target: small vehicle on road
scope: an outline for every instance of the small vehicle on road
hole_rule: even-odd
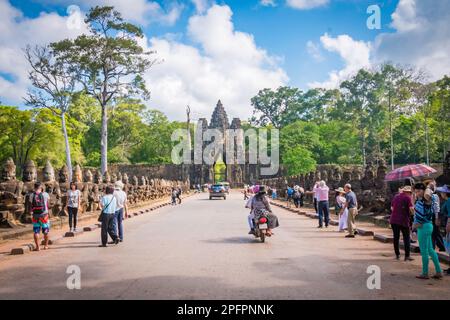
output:
[[[222,199],[226,200],[226,192],[225,187],[221,184],[214,184],[216,185],[212,185],[209,189],[209,199],[211,200],[214,198],[224,198]]]
[[[256,238],[260,238],[261,242],[264,243],[266,238],[266,234],[268,227],[268,217],[264,214],[254,218],[254,234]]]

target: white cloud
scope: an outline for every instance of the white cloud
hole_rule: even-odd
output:
[[[341,35],[335,38],[331,38],[326,34],[321,37],[322,46],[328,51],[338,53],[344,62],[344,66],[340,71],[335,70],[329,73],[329,79],[322,83],[316,82],[310,84],[310,86],[337,87],[341,81],[354,74],[357,70],[386,62],[390,62],[402,65],[409,65],[428,73],[432,82],[450,73],[450,39],[448,35],[450,16],[450,1],[430,0],[400,0],[392,16],[391,27],[395,28],[395,32],[383,33],[379,34],[373,42],[356,41],[347,35]]]
[[[208,116],[218,99],[222,99],[230,116],[238,116],[245,119],[251,115],[250,99],[261,89],[266,87],[275,88],[288,82],[288,77],[279,64],[279,58],[270,55],[263,49],[257,46],[252,35],[234,30],[232,19],[232,10],[227,6],[213,5],[204,15],[198,14],[190,18],[187,28],[187,35],[195,45],[187,45],[180,42],[181,37],[174,33],[163,37],[138,40],[150,50],[157,50],[157,56],[165,61],[153,67],[145,76],[153,98],[148,102],[151,107],[160,109],[172,119],[183,119],[185,105],[190,103],[194,116]],[[44,44],[66,38],[72,38],[87,30],[84,24],[82,30],[71,30],[66,27],[67,18],[54,13],[44,13],[33,19],[27,18],[5,0],[0,0],[0,69],[0,73],[8,74],[8,78],[0,76],[0,96],[3,101],[7,100],[17,104],[23,104],[22,98],[30,84],[26,76],[29,68],[21,50],[28,44]]]
[[[314,59],[314,60],[319,62],[324,60],[324,59],[321,53],[320,46],[315,43],[311,41],[308,41],[306,45],[306,47],[308,54],[312,56]]]
[[[329,0],[286,0],[286,4],[290,7],[297,9],[304,10],[327,5],[329,2]]]
[[[179,18],[185,6],[177,1],[169,1],[167,6],[163,6],[156,1],[146,0],[42,0],[45,2],[53,4],[57,3],[61,5],[78,5],[85,11],[94,6],[114,6],[115,9],[121,13],[124,19],[144,25],[155,23],[166,25],[174,25]]]
[[[275,0],[260,0],[260,4],[263,6],[270,6],[275,7],[276,5],[276,4]]]
[[[68,17],[62,17],[55,13],[42,13],[37,17],[33,19],[27,18],[23,16],[22,12],[11,6],[7,0],[0,0],[0,72],[10,76],[4,77],[0,76],[0,97],[10,100],[19,104],[23,102],[21,98],[25,96],[28,85],[28,65],[22,50],[28,45],[46,44],[50,42],[57,41],[66,38],[73,38],[87,30],[83,22],[80,29],[68,28]]]
[[[208,0],[192,0],[193,3],[195,7],[197,12],[199,13],[203,13],[207,10],[210,5],[210,1]]]
[[[195,116],[209,116],[218,99],[222,99],[230,118],[235,117],[248,118],[251,114],[250,100],[260,89],[268,87],[273,88],[286,84],[288,80],[286,73],[277,65],[278,61],[276,57],[272,57],[264,50],[257,47],[253,38],[250,34],[236,31],[232,22],[232,10],[227,6],[221,6],[215,5],[209,9],[205,15],[196,15],[190,18],[188,26],[188,34],[191,40],[198,44],[199,48],[168,39],[158,38],[149,39],[149,49],[156,50],[164,62],[153,67],[145,77],[149,88],[152,92],[150,106],[162,110],[173,119],[184,119],[184,108],[189,103]]]
[[[374,63],[379,63],[384,61],[388,61],[415,66],[428,72],[432,80],[438,79],[446,74],[450,74],[450,39],[449,34],[450,22],[450,1],[430,0],[400,0],[396,9],[392,16],[392,22],[391,26],[395,28],[396,32],[379,34],[374,42],[374,48],[373,59]]]
[[[349,77],[362,68],[366,68],[370,67],[370,51],[371,47],[370,43],[362,41],[357,41],[346,35],[340,35],[335,38],[331,37],[327,34],[324,34],[320,39],[322,46],[328,51],[338,53],[344,63],[344,67],[340,71],[334,70],[329,73],[329,79],[324,82],[313,82],[308,85],[312,87],[337,88],[341,82]]]

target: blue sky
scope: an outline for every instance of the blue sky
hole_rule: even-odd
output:
[[[0,52],[26,44],[26,37],[38,43],[56,40],[60,37],[78,35],[74,31],[61,32],[61,24],[68,18],[67,7],[72,4],[79,5],[83,13],[93,4],[113,3],[129,19],[143,27],[148,47],[152,49],[156,48],[166,62],[164,66],[149,72],[148,79],[155,98],[148,105],[165,111],[171,118],[177,118],[179,104],[189,103],[197,105],[199,115],[220,98],[230,105],[230,114],[246,118],[250,113],[249,100],[260,89],[282,85],[296,86],[306,90],[312,86],[335,87],[343,79],[360,67],[372,67],[383,61],[390,60],[394,62],[422,66],[428,57],[414,49],[417,45],[429,46],[435,42],[425,43],[428,34],[436,35],[433,24],[442,32],[442,24],[438,26],[440,19],[448,21],[448,15],[430,10],[425,0],[388,0],[384,1],[344,0],[265,0],[275,5],[263,5],[264,0],[186,0],[182,1],[120,0],[54,0],[0,0],[0,4],[16,15],[7,22],[0,22],[0,27],[17,29],[19,40],[15,42],[0,35]],[[25,90],[26,84],[23,73],[0,63],[0,99],[11,104],[20,104],[20,98],[14,99],[13,91],[22,86],[17,95]],[[369,16],[366,12],[369,5],[378,5],[381,10],[381,30],[369,30],[365,24]],[[446,52],[440,67],[431,66],[430,74],[435,78],[441,76],[439,68],[445,67],[442,73],[448,73],[449,60]],[[430,0],[437,3],[436,10],[448,9],[448,0]],[[421,32],[423,44],[413,42]],[[405,44],[405,51],[399,50],[399,41]],[[448,37],[442,36],[437,41],[445,37],[444,44],[448,44]],[[26,70],[24,63],[16,63]],[[179,61],[188,56],[184,64]],[[310,4],[308,9],[300,6]],[[189,84],[193,78],[195,85]]]
[[[396,7],[398,0],[384,1],[358,0],[342,0],[334,1],[325,6],[309,10],[294,10],[282,2],[275,7],[261,5],[258,0],[226,0],[215,3],[228,5],[233,10],[233,21],[236,30],[242,31],[253,35],[257,45],[267,50],[270,54],[275,55],[283,59],[282,65],[291,80],[288,84],[307,89],[307,83],[314,81],[324,81],[331,69],[339,69],[343,63],[339,56],[324,53],[326,57],[325,61],[318,62],[311,58],[306,49],[307,42],[318,38],[325,33],[335,36],[341,34],[347,34],[357,39],[368,41],[372,40],[381,32],[390,32],[391,15]],[[178,1],[186,7],[175,24],[170,26],[156,23],[143,27],[147,36],[162,36],[168,33],[184,34],[188,20],[195,12],[195,6],[189,1]],[[50,12],[57,11],[60,15],[65,15],[67,6],[59,4],[34,0],[11,0],[10,3],[23,11],[26,16],[36,17],[43,11]],[[369,30],[366,26],[366,21],[369,16],[366,12],[368,5],[378,4],[381,8],[382,30]],[[163,7],[170,7],[171,1],[157,1]],[[187,43],[192,44],[184,35],[181,39]]]

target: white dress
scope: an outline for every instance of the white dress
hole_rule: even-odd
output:
[[[343,213],[339,218],[339,231],[341,232],[348,228],[347,224],[348,212],[348,208],[346,208]],[[337,203],[342,207],[344,206],[346,201],[345,197],[341,196],[338,196],[336,199]]]

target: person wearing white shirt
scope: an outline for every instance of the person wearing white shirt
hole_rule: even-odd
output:
[[[123,243],[123,220],[127,217],[128,213],[127,198],[127,194],[123,190],[124,184],[120,181],[115,182],[114,198],[115,196],[117,203],[114,222],[116,231],[119,237],[119,241]]]

